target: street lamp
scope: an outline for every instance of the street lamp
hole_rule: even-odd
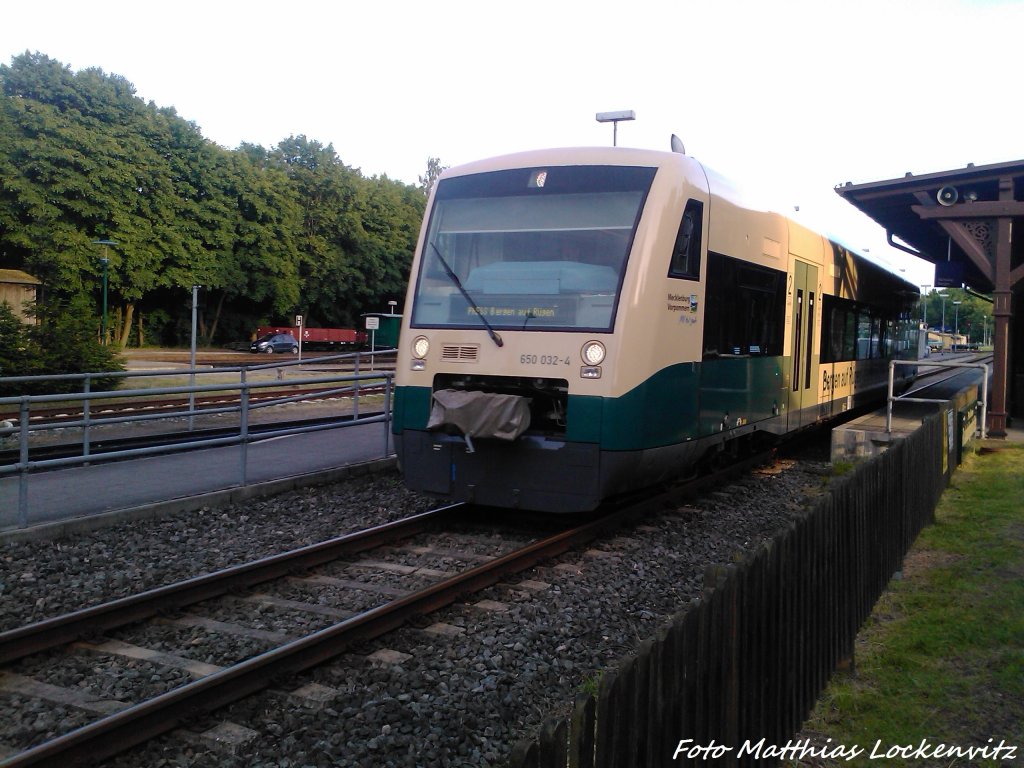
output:
[[[194,283],[191,287],[191,332],[190,355],[190,377],[189,408],[188,431],[193,431],[194,424],[195,402],[195,395],[196,351],[197,319],[197,305],[198,291],[202,286]]]
[[[958,307],[963,302],[959,301],[953,301],[955,309],[955,320],[954,341],[954,345],[959,335],[958,330]]]
[[[596,114],[596,120],[602,123],[613,122],[613,146],[617,146],[617,124],[621,121],[631,121],[635,120],[635,112],[631,110],[620,110],[622,111],[602,112]]]
[[[107,345],[106,325],[107,327],[107,300],[108,270],[109,260],[106,255],[107,245],[119,245],[118,241],[108,240],[94,240],[91,244],[103,246],[102,255],[100,259],[103,268],[102,279],[102,294],[101,339],[101,343]]]
[[[923,319],[923,323],[926,330],[927,328],[927,298],[928,292],[931,287],[930,285],[922,285],[922,299]]]

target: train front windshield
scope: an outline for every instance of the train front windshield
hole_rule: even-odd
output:
[[[627,258],[646,196],[655,174],[655,168],[614,166],[557,166],[485,173],[441,180],[436,191],[416,286],[411,322],[414,327],[481,328],[484,318],[494,328],[524,330],[576,330],[609,331],[612,327]]]

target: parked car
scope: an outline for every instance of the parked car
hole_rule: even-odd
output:
[[[289,334],[281,333],[265,334],[257,339],[250,344],[250,351],[254,353],[262,352],[269,354],[277,352],[297,354],[299,349],[297,340]]]

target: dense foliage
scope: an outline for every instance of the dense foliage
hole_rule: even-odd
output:
[[[367,178],[341,161],[333,147],[302,136],[290,137],[271,149],[245,144],[231,151],[204,139],[196,125],[178,116],[174,109],[143,103],[128,80],[93,68],[77,72],[42,54],[24,53],[0,70],[0,267],[22,269],[44,281],[44,304],[87,299],[98,330],[103,273],[100,258],[106,255],[111,328],[116,345],[188,342],[192,284],[201,284],[200,341],[215,344],[245,339],[259,323],[288,323],[299,313],[313,326],[358,326],[362,312],[386,310],[388,299],[401,300],[426,199],[425,189],[380,177]],[[103,250],[96,240],[117,241]]]
[[[95,314],[91,303],[81,296],[66,302],[52,302],[37,309],[37,324],[29,325],[22,322],[7,303],[0,303],[0,397],[84,391],[80,380],[13,383],[3,380],[8,376],[58,375],[87,372],[107,372],[124,370],[115,347],[101,345],[95,331]],[[119,380],[114,377],[104,377],[92,381],[93,391],[116,388]]]

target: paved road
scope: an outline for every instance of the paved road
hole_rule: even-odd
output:
[[[242,472],[241,452],[237,445],[29,474],[27,523],[31,526],[117,510],[132,508],[229,489],[240,484]],[[372,423],[258,441],[248,444],[245,479],[249,485],[316,473],[382,458],[393,451],[383,423]],[[18,526],[19,476],[2,476],[0,480],[0,531]]]

